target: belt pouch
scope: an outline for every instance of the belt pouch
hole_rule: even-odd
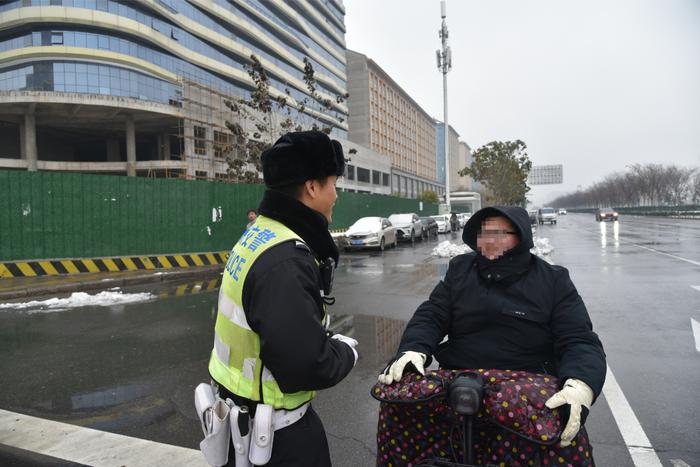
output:
[[[251,436],[250,419],[247,407],[240,407],[236,405],[232,405],[230,420],[231,437],[235,453],[235,463],[236,467],[252,467],[248,457]]]
[[[211,432],[207,433],[204,440],[200,444],[200,448],[207,462],[213,466],[222,466],[228,462],[228,454],[231,436],[229,420],[230,412],[230,408],[225,401],[221,399],[217,400],[211,409],[212,415],[212,427]]]
[[[253,465],[264,465],[268,463],[271,457],[274,433],[273,420],[274,410],[271,405],[265,404],[257,404],[255,415],[253,419],[253,427],[250,446],[249,459]]]
[[[204,436],[211,432],[212,414],[212,408],[215,403],[216,399],[215,393],[211,385],[206,383],[201,383],[195,388],[194,398],[194,402],[198,417],[201,424]]]

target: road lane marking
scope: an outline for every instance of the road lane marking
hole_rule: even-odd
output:
[[[606,380],[603,389],[603,393],[625,443],[636,467],[663,467],[661,462],[658,456],[654,450],[640,423],[623,393],[612,372],[609,366],[607,367]]]
[[[0,443],[9,446],[81,464],[105,466],[143,465],[194,466],[207,466],[201,451],[116,434],[39,418],[0,409]]]
[[[635,246],[656,253],[667,256],[686,262],[690,263],[697,266],[700,266],[700,262],[689,259],[668,253],[638,244],[628,240],[620,239],[620,243],[623,243]],[[597,236],[601,234],[601,232],[587,229],[584,230]]]
[[[691,467],[691,466],[682,460],[680,459],[671,459],[669,460],[673,467]]]
[[[698,291],[700,291],[700,285],[694,285],[692,286],[691,287]]]
[[[700,353],[700,322],[696,321],[695,319],[691,318],[691,326],[694,338],[696,350]]]
[[[667,253],[651,248],[628,241],[623,242],[628,243],[637,247],[651,251],[659,254],[668,256],[677,259],[690,263],[695,265],[700,266],[700,262],[695,261],[675,255],[668,253]]]

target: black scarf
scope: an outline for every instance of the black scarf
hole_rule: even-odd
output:
[[[323,261],[331,257],[338,264],[339,252],[328,229],[328,223],[324,215],[308,207],[296,199],[282,192],[268,189],[264,194],[258,210],[260,214],[280,222],[300,236],[305,243],[310,247],[318,260]]]

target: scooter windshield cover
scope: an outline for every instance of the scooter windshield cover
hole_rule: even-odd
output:
[[[468,371],[481,374],[484,384],[483,404],[477,414],[473,416],[474,430],[473,446],[477,463],[516,466],[526,466],[533,459],[555,461],[552,465],[559,465],[560,460],[573,465],[593,466],[592,454],[585,428],[581,429],[572,446],[563,449],[558,442],[563,427],[558,410],[550,410],[543,403],[558,390],[558,379],[550,375],[504,370],[465,370],[427,371],[425,376],[413,373],[406,374],[399,382],[389,385],[378,383],[373,386],[370,394],[381,402],[377,436],[377,466],[414,464],[437,457],[461,457],[461,434],[458,428],[464,419],[450,407],[447,396],[450,383],[458,374]]]
[[[446,398],[449,385],[457,375],[466,371],[481,374],[484,382],[484,396],[481,410],[474,417],[476,422],[482,421],[494,423],[531,441],[547,445],[556,443],[563,429],[557,409],[548,409],[545,405],[545,401],[558,391],[558,379],[554,376],[521,371],[477,369],[479,370],[446,370],[428,371],[425,376],[414,373],[407,373],[398,384],[386,385],[376,382],[370,394],[376,399],[384,403],[417,405],[421,402],[435,400],[436,404],[449,408]],[[417,410],[406,407],[402,410]]]

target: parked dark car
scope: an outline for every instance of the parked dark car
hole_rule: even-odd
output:
[[[424,238],[428,238],[432,236],[438,237],[438,226],[437,222],[434,218],[430,217],[420,217],[420,221],[422,222],[423,226],[423,230]]]
[[[609,208],[599,208],[596,213],[596,222],[609,221],[618,221],[619,214],[613,209],[608,207]]]

